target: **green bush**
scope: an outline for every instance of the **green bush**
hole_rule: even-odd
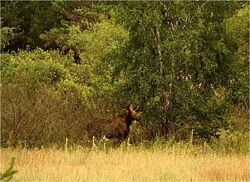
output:
[[[115,107],[109,107],[114,103],[105,103],[105,96],[99,99],[95,94],[99,92],[95,90],[98,83],[92,84],[93,77],[90,78],[91,73],[88,72],[88,66],[75,64],[70,56],[62,56],[56,51],[49,52],[39,49],[32,51],[22,51],[17,54],[2,54],[1,64],[2,80],[1,90],[3,95],[1,109],[1,146],[5,147],[12,146],[40,147],[43,146],[55,145],[62,146],[67,137],[71,143],[87,145],[91,143],[92,136],[96,133],[91,133],[98,125],[99,120],[93,118],[104,117],[108,117],[114,111],[107,108],[115,109]],[[87,130],[86,125],[93,121],[92,127]]]

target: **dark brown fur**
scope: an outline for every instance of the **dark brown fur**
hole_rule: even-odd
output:
[[[94,129],[90,134],[90,136],[92,132],[92,136],[97,136],[95,137],[99,138],[102,136],[106,137],[108,139],[117,139],[121,141],[125,140],[128,136],[130,129],[130,127],[132,123],[134,120],[139,121],[140,121],[141,118],[140,115],[142,113],[138,112],[138,107],[135,109],[132,108],[134,107],[130,104],[127,108],[127,112],[123,114],[121,114],[117,116],[112,119],[96,119],[97,123],[95,125],[92,121],[91,124],[87,129],[89,131],[91,131],[91,128]]]

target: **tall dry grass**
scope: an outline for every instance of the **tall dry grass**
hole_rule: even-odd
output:
[[[180,150],[176,151],[174,148],[149,150],[144,150],[132,148],[124,150],[120,148],[107,151],[101,150],[93,150],[80,148],[75,150],[69,151],[53,149],[35,149],[31,150],[23,149],[1,149],[1,171],[7,168],[9,161],[12,156],[16,156],[16,168],[19,172],[15,175],[14,180],[29,181],[35,181],[39,180],[46,181],[170,181],[182,180],[189,181],[212,181],[210,180],[220,181],[224,180],[229,181],[246,181],[250,180],[249,175],[249,156],[245,155],[222,155],[210,153],[189,152]]]

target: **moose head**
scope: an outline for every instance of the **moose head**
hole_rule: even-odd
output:
[[[127,116],[126,114],[127,118],[126,119],[129,126],[131,125],[133,121],[140,121],[141,119],[141,112],[137,112],[139,111],[139,106],[137,106],[134,110],[132,104],[129,104],[127,108]]]

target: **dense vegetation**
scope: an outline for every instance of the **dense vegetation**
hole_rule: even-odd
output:
[[[62,146],[67,138],[70,142],[80,144],[92,143],[88,123],[94,123],[94,127],[100,124],[98,118],[109,118],[122,111],[129,103],[138,104],[143,114],[142,125],[135,125],[130,135],[131,141],[135,143],[153,141],[159,137],[170,140],[189,140],[191,135],[193,142],[216,141],[223,141],[226,145],[245,146],[247,151],[248,135],[248,89],[249,67],[248,63],[249,31],[249,5],[245,2],[100,2],[60,1],[34,2],[6,1],[1,3],[1,79],[2,102],[1,107],[1,143],[3,147],[20,145],[30,147],[57,144]]]

